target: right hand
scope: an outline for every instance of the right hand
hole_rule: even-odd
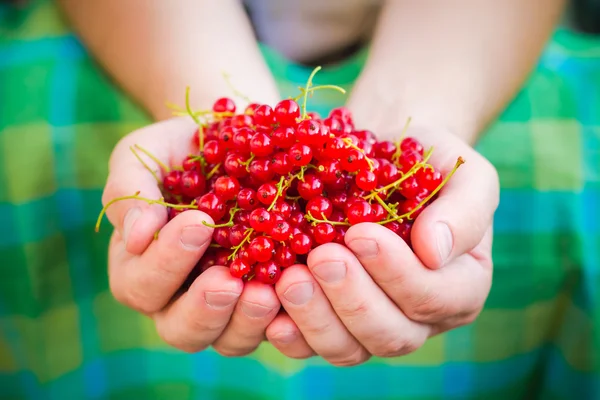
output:
[[[230,275],[228,268],[221,266],[211,267],[194,280],[188,290],[183,293],[179,290],[211,242],[213,230],[201,223],[215,224],[207,214],[194,210],[183,212],[167,223],[167,211],[164,206],[152,205],[140,200],[124,200],[113,203],[107,210],[107,216],[115,229],[110,242],[108,270],[110,289],[117,301],[152,318],[159,334],[167,344],[187,352],[198,352],[210,346],[224,356],[240,356],[249,354],[261,344],[265,337],[265,330],[278,313],[281,306],[273,287],[256,282],[244,283]],[[159,200],[161,194],[155,179],[133,155],[129,148],[137,144],[146,149],[165,164],[179,164],[192,150],[192,139],[196,126],[189,118],[178,118],[154,124],[134,132],[122,139],[114,149],[109,166],[109,175],[102,199],[104,205],[114,198],[132,195],[139,190],[142,197]],[[157,164],[144,157],[150,167],[159,171]],[[154,234],[160,230],[158,239],[154,241]]]

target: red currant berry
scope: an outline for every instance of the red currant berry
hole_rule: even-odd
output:
[[[424,153],[424,149],[422,145],[417,139],[409,137],[407,137],[403,139],[401,143],[400,148],[402,152],[409,151],[413,151],[417,153],[422,157]]]
[[[182,174],[179,170],[173,170],[166,175],[163,180],[163,186],[165,190],[170,194],[174,195],[178,195],[182,194],[181,182]]]
[[[224,112],[233,113],[236,111],[236,106],[233,100],[229,98],[224,97],[216,100],[212,107],[214,112],[221,113],[226,113]]]
[[[371,216],[371,205],[366,201],[362,199],[358,199],[358,200],[352,203],[348,208],[346,214],[348,221],[351,225],[354,225],[365,222],[370,222]]]
[[[334,242],[340,244],[345,244],[345,235],[349,227],[343,225],[339,225],[335,227],[336,233],[336,235],[334,239]]]
[[[217,178],[214,184],[213,189],[216,194],[225,201],[232,200],[238,195],[240,188],[240,183],[236,178],[228,176],[221,176]]]
[[[218,227],[220,228],[215,228],[213,232],[213,241],[219,245],[226,248],[230,248],[231,246],[230,237],[229,239],[230,233],[230,228],[226,227]]]
[[[225,204],[216,194],[212,193],[208,193],[197,199],[196,203],[198,207],[198,210],[203,212],[207,214],[216,222],[222,219],[226,213]]]
[[[413,199],[417,197],[420,193],[422,188],[419,185],[418,180],[413,176],[411,176],[406,179],[400,183],[399,191],[405,198],[409,199]]]
[[[271,180],[275,176],[275,172],[271,166],[271,162],[269,158],[256,158],[251,161],[249,167],[248,166],[250,176],[257,182],[255,183],[265,182]]]
[[[264,208],[257,208],[251,212],[249,220],[251,227],[258,232],[270,232],[272,228],[274,223],[274,219],[270,213]]]
[[[296,124],[296,120],[300,117],[300,108],[294,100],[286,99],[281,101],[275,106],[274,111],[276,121],[280,124],[286,126],[293,126]]]
[[[222,162],[225,158],[226,154],[225,147],[220,144],[218,140],[212,140],[205,143],[203,153],[206,162],[210,164],[216,164]]]
[[[242,223],[238,223],[234,225],[229,229],[229,234],[228,238],[231,246],[237,246],[241,244],[244,240],[247,234],[247,230],[250,229],[248,225]]]
[[[254,115],[254,122],[258,125],[269,127],[275,123],[275,116],[273,110],[269,105],[263,104],[256,108]]]
[[[355,180],[356,185],[362,190],[366,191],[370,191],[374,190],[377,186],[377,177],[375,173],[367,169],[363,169],[357,173]]]
[[[272,138],[274,145],[282,149],[286,149],[292,146],[296,141],[296,137],[294,128],[287,126],[281,126],[273,131]]]
[[[302,212],[298,211],[293,211],[290,216],[288,221],[292,227],[296,227],[300,225],[301,223],[305,221],[304,215]]]
[[[201,171],[202,165],[199,159],[193,156],[188,156],[182,163],[182,168],[186,171]]]
[[[326,156],[332,159],[339,159],[344,156],[346,149],[346,145],[342,139],[338,137],[334,137],[336,138],[331,138],[326,141],[325,148],[324,152]]]
[[[251,272],[251,265],[245,261],[239,258],[234,259],[230,264],[230,274],[235,278],[240,278],[240,279],[247,275]]]
[[[285,241],[289,240],[292,232],[292,228],[289,223],[284,220],[275,223],[270,233],[272,238],[277,241]]]
[[[336,232],[332,225],[328,223],[320,223],[316,225],[314,231],[314,235],[315,241],[319,244],[323,244],[331,242],[335,239]]]
[[[310,250],[312,246],[312,240],[310,236],[305,233],[297,233],[293,235],[293,236],[290,242],[290,247],[294,253],[300,255],[307,254]]]
[[[300,196],[306,200],[309,200],[314,197],[321,195],[323,192],[323,185],[322,181],[315,176],[311,174],[306,174],[303,181],[298,182],[297,186],[297,190]]]
[[[273,153],[274,149],[274,145],[271,139],[268,135],[264,133],[259,132],[254,135],[250,141],[250,151],[258,157],[264,157],[269,155]]]
[[[230,176],[238,178],[248,175],[248,171],[245,164],[247,160],[245,157],[237,153],[229,153],[225,159],[224,164],[223,164],[226,172]]]
[[[316,219],[323,220],[329,219],[331,215],[333,210],[333,206],[330,200],[322,196],[316,196],[309,200],[306,206],[306,213]]]
[[[261,185],[257,191],[257,197],[258,201],[265,205],[270,205],[275,199],[277,195],[278,190],[275,184],[271,182]]]
[[[255,267],[255,279],[260,282],[268,285],[272,285],[276,283],[279,279],[281,275],[281,270],[279,266],[274,262],[270,261],[258,263]]]
[[[272,212],[280,214],[286,220],[290,218],[292,212],[292,208],[290,204],[282,199],[278,199],[274,205],[273,204]]]
[[[326,184],[333,184],[339,178],[343,175],[340,162],[334,159],[330,159],[319,162],[317,166],[317,176]]]
[[[321,126],[318,122],[311,120],[304,120],[299,123],[296,132],[297,139],[299,142],[307,144],[314,147],[322,146],[326,142],[328,138],[324,136],[320,128]]]
[[[276,174],[283,176],[287,175],[291,172],[293,168],[293,164],[290,162],[290,158],[286,152],[277,152],[273,157],[271,161],[271,167]]]
[[[443,180],[442,174],[437,170],[431,167],[426,167],[418,170],[415,175],[420,186],[430,192],[434,191],[442,182]]]
[[[288,152],[289,158],[290,163],[295,166],[302,167],[308,165],[312,159],[313,154],[311,148],[307,145],[300,143],[296,143],[290,148]]]
[[[359,150],[354,148],[346,149],[346,153],[341,159],[341,165],[343,169],[349,172],[355,172],[362,168],[368,167],[368,166],[365,160],[364,154]]]
[[[245,210],[252,210],[256,208],[259,204],[257,200],[256,193],[255,191],[249,188],[244,188],[239,191],[237,198],[238,206]]]
[[[417,152],[410,150],[402,152],[398,160],[399,168],[401,172],[406,173],[418,162],[422,161],[422,156]]]
[[[281,245],[276,248],[275,253],[273,256],[273,261],[279,265],[280,267],[285,268],[293,265],[296,260],[296,256],[287,245]]]
[[[390,163],[391,164],[385,164],[380,167],[379,172],[378,180],[380,185],[388,185],[398,180],[402,176],[398,169],[395,165]]]
[[[258,262],[264,262],[270,260],[272,257],[274,249],[274,245],[273,240],[265,236],[260,236],[253,239],[250,243],[249,248],[249,252],[252,258]]]

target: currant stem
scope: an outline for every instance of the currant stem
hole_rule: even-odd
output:
[[[307,116],[307,101],[310,87],[312,86],[312,82],[314,77],[318,71],[320,71],[322,67],[321,66],[317,66],[311,73],[307,81],[305,89],[303,102],[301,119],[305,119]]]
[[[234,94],[236,96],[240,98],[248,103],[252,102],[249,97],[243,94],[235,88],[235,87],[231,81],[231,75],[225,72],[222,72],[223,77],[230,88]]]
[[[162,168],[164,172],[168,173],[171,172],[171,168],[170,168],[147,150],[143,148],[137,144],[135,144],[134,147],[141,151],[151,159],[158,165]]]
[[[108,202],[102,209],[96,223],[95,230],[97,232],[99,231],[100,225],[103,217],[110,206],[115,203],[124,200],[129,200],[131,199],[144,201],[150,205],[157,204],[167,207],[175,209],[197,209],[198,207],[194,204],[173,204],[165,202],[163,198],[157,200],[145,198],[139,196],[140,192],[138,190],[134,195],[118,197]]]
[[[163,184],[161,180],[158,176],[154,170],[150,168],[146,162],[142,159],[133,146],[130,146],[130,150],[138,160],[153,176],[159,185]]]
[[[205,221],[202,221],[202,224],[208,227],[213,228],[229,227],[234,225],[233,221],[236,213],[242,209],[235,207],[234,207],[229,211],[230,215],[230,219],[227,223],[212,225],[214,224],[209,224]]]
[[[397,189],[397,186],[400,184],[426,165],[433,151],[432,147],[425,155],[422,161],[417,163],[405,174],[395,181],[381,188],[375,190],[369,195],[364,198],[367,200],[371,200],[380,192],[392,189]]]
[[[339,86],[335,85],[317,85],[319,86],[314,86],[308,89],[308,91],[304,88],[303,87],[299,87],[301,94],[293,98],[291,98],[295,101],[297,101],[305,95],[305,94],[312,95],[315,91],[328,89],[335,90],[343,94],[346,94],[346,90]]]
[[[270,212],[275,205],[277,201],[281,196],[283,192],[284,188],[284,178],[285,177],[281,176],[278,184],[277,185],[277,191],[276,195],[274,199],[270,205],[266,210]]]
[[[370,171],[374,171],[374,163],[366,154],[363,149],[360,148],[353,143],[351,139],[347,138],[343,138],[344,143],[348,145],[348,147],[352,148],[362,153],[365,159],[369,166]]]
[[[374,198],[375,198],[380,205],[387,211],[389,215],[396,218],[398,216],[395,211],[390,208],[387,203],[384,202],[379,196],[379,194],[376,194]]]
[[[453,168],[439,185],[424,199],[414,208],[410,211],[406,213],[387,220],[381,221],[377,223],[384,224],[406,218],[408,219],[412,219],[411,217],[414,212],[419,209],[436,195],[455,173],[461,165],[465,163],[465,160],[459,156]]]
[[[398,160],[401,154],[401,144],[407,131],[407,130],[412,119],[413,118],[409,117],[408,118],[398,139],[397,138],[396,147],[396,151],[392,157],[392,161]]]
[[[330,221],[325,218],[321,220],[314,217],[311,214],[307,213],[306,215],[305,213],[305,218],[309,221],[310,221],[313,226],[317,225],[319,223],[327,223],[333,225],[351,226],[350,225],[350,223],[346,221],[340,221],[342,222],[334,221]]]
[[[248,230],[246,235],[241,243],[233,248],[233,253],[228,256],[228,260],[231,260],[235,258],[235,256],[239,250],[245,243],[249,242],[249,240],[254,230],[253,228],[248,229]]]
[[[206,178],[207,180],[211,178],[219,169],[221,167],[221,163],[217,163],[206,175]]]
[[[190,86],[186,87],[186,92],[185,99],[186,109],[189,115],[195,122],[198,125],[199,129],[199,150],[202,151],[204,147],[204,137],[203,133],[202,124],[194,112],[192,111],[190,103]]]

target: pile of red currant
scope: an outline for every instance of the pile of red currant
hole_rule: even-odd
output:
[[[203,211],[212,218],[214,231],[212,243],[196,267],[195,276],[213,265],[229,266],[232,276],[246,280],[254,279],[267,284],[276,284],[284,268],[306,261],[307,254],[315,247],[330,242],[344,244],[344,236],[350,226],[365,222],[381,224],[395,233],[410,245],[413,221],[435,198],[437,193],[463,161],[460,157],[453,170],[445,176],[428,162],[431,151],[426,151],[417,139],[402,136],[396,143],[378,140],[373,132],[355,128],[351,113],[345,108],[334,108],[326,118],[306,111],[306,97],[319,87],[311,87],[310,82],[302,92],[305,101],[302,108],[295,98],[283,100],[274,106],[252,103],[239,113],[234,101],[229,98],[219,98],[209,111],[190,113],[199,126],[193,138],[196,153],[188,156],[179,167],[162,165],[162,178],[158,178],[164,198],[157,200],[128,196],[167,206],[169,219],[192,209]],[[135,148],[153,158],[151,154],[140,147]]]

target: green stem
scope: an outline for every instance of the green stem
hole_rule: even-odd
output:
[[[141,151],[151,159],[158,165],[168,174],[171,170],[167,165],[160,161],[157,157],[152,154],[147,150],[137,144],[133,146]]]
[[[161,180],[158,176],[154,170],[150,168],[146,162],[142,159],[133,146],[130,146],[130,149],[134,155],[140,162],[153,176],[159,185],[163,184]]]
[[[307,104],[308,94],[309,90],[312,85],[312,83],[313,79],[317,72],[321,70],[322,66],[317,66],[312,72],[309,77],[306,84],[303,102],[301,119],[305,119],[307,116]]]
[[[119,201],[132,199],[144,201],[150,205],[157,204],[162,205],[169,208],[178,209],[197,209],[198,207],[193,204],[185,205],[187,204],[174,204],[165,202],[163,198],[157,200],[145,198],[139,196],[140,192],[138,190],[134,195],[118,197],[108,202],[102,209],[98,217],[97,222],[95,227],[95,231],[98,232],[100,228],[101,222],[103,217],[110,206]]]

